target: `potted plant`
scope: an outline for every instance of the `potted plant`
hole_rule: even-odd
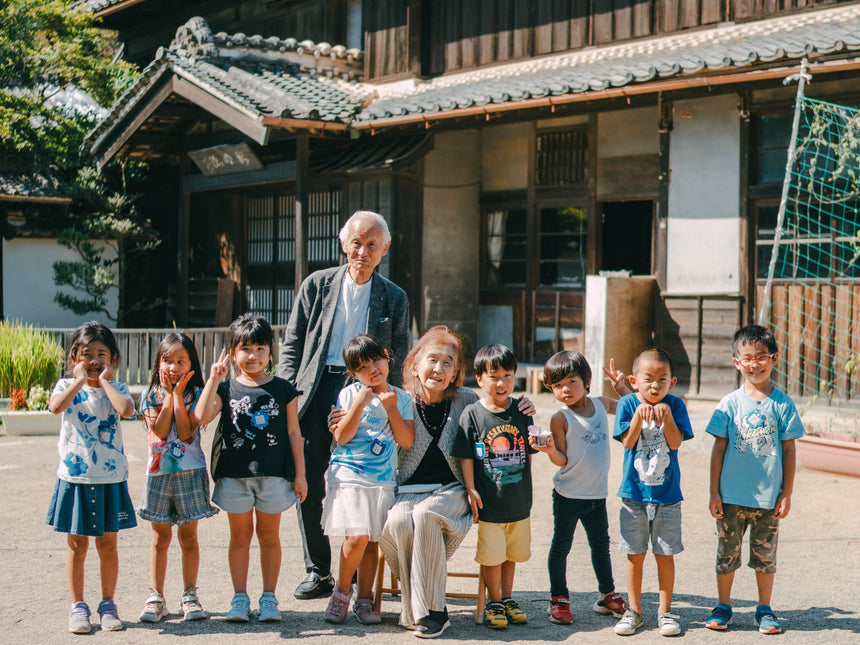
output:
[[[858,410],[846,408],[834,408],[829,406],[815,406],[817,396],[811,402],[812,406],[801,412],[808,435],[797,440],[797,448],[799,463],[806,469],[860,477],[860,426],[858,426]]]
[[[0,322],[0,396],[9,398],[10,410],[0,412],[3,430],[9,435],[38,434],[54,434],[59,430],[56,418],[46,409],[50,390],[62,371],[63,359],[63,348],[51,334],[32,326],[16,322]]]

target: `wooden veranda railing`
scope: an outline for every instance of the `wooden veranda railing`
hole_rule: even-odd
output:
[[[214,328],[162,329],[153,328],[137,329],[113,329],[117,341],[120,354],[120,361],[115,374],[115,379],[132,387],[148,384],[156,352],[159,344],[165,335],[172,332],[181,331],[190,337],[195,345],[202,365],[204,381],[208,376],[210,367],[218,358],[222,349],[227,347],[228,337],[227,327]],[[64,352],[67,352],[74,329],[51,328],[44,330],[53,334],[63,346]],[[276,339],[274,360],[276,361],[279,344],[285,329],[284,325],[273,326]]]

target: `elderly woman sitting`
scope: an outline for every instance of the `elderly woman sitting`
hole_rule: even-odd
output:
[[[450,456],[462,409],[479,398],[472,390],[462,387],[465,367],[460,341],[447,327],[437,326],[428,330],[409,353],[403,364],[403,387],[414,396],[415,441],[409,449],[399,451],[397,479],[398,487],[394,505],[387,517],[379,544],[389,566],[400,581],[402,602],[400,626],[415,630],[415,635],[422,638],[436,637],[450,626],[446,605],[447,561],[461,543],[473,522],[472,516],[462,478],[460,459]],[[528,414],[533,414],[534,406],[527,398],[518,406]]]

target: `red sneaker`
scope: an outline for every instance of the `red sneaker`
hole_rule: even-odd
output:
[[[596,601],[592,609],[596,613],[606,615],[612,614],[615,618],[619,618],[623,616],[626,608],[625,603],[620,595],[613,591],[605,596],[602,600]]]
[[[573,623],[573,619],[568,598],[563,596],[553,596],[550,604],[547,609],[547,613],[551,622],[558,624],[562,624],[569,625]]]

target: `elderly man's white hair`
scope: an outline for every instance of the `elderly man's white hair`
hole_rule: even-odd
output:
[[[387,244],[391,241],[391,237],[387,221],[379,214],[375,212],[366,210],[360,210],[353,213],[343,226],[339,233],[339,240],[344,243],[348,241],[348,230],[352,222],[357,218],[363,218],[371,220],[380,227],[383,235],[383,243]]]

